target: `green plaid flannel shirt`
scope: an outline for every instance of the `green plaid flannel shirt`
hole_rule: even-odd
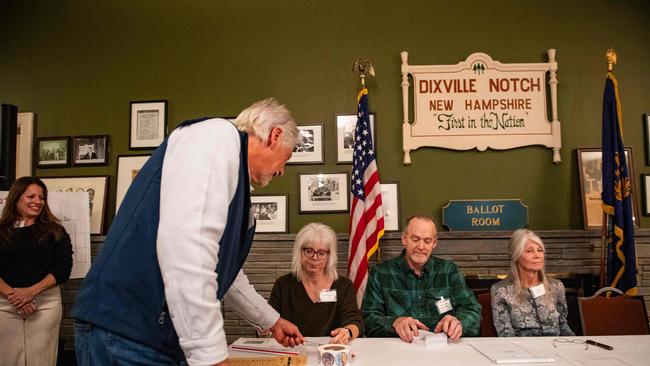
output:
[[[433,331],[436,325],[444,315],[449,314],[454,316],[461,322],[463,330],[463,336],[478,336],[481,317],[481,306],[477,301],[472,291],[466,286],[463,274],[453,262],[431,256],[423,269],[422,276],[418,277],[409,267],[405,258],[404,250],[401,255],[377,265],[371,270],[363,300],[362,309],[365,321],[366,335],[372,337],[383,337],[398,336],[391,325],[398,317],[409,316],[419,320]],[[453,310],[440,315],[435,304],[441,296],[452,301]]]

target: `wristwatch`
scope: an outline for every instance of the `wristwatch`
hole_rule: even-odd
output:
[[[351,329],[347,327],[344,328],[348,331],[348,332],[350,340],[354,339],[353,338],[353,333]]]

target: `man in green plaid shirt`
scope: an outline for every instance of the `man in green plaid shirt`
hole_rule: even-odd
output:
[[[471,290],[466,286],[463,275],[453,262],[430,256],[437,243],[437,230],[433,217],[423,214],[416,214],[407,220],[407,227],[402,236],[402,242],[405,248],[401,255],[377,265],[371,270],[362,304],[367,337],[388,337],[398,335],[404,342],[411,342],[420,329],[446,333],[452,342],[463,336],[478,336],[481,317],[481,307]]]

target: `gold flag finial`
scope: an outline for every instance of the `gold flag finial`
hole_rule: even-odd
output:
[[[611,46],[607,51],[606,53],[607,67],[607,71],[610,72],[613,70],[613,64],[614,66],[617,62],[617,55],[615,51]]]
[[[374,68],[372,64],[369,60],[358,58],[353,63],[352,73],[358,72],[359,76],[362,86],[365,86],[365,79],[366,73],[374,77],[375,73]]]

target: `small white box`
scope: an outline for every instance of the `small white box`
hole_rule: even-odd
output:
[[[446,334],[441,332],[442,333],[434,333],[426,331],[419,330],[419,336],[414,339],[415,343],[421,346],[431,349],[446,347],[448,343],[448,338]]]

